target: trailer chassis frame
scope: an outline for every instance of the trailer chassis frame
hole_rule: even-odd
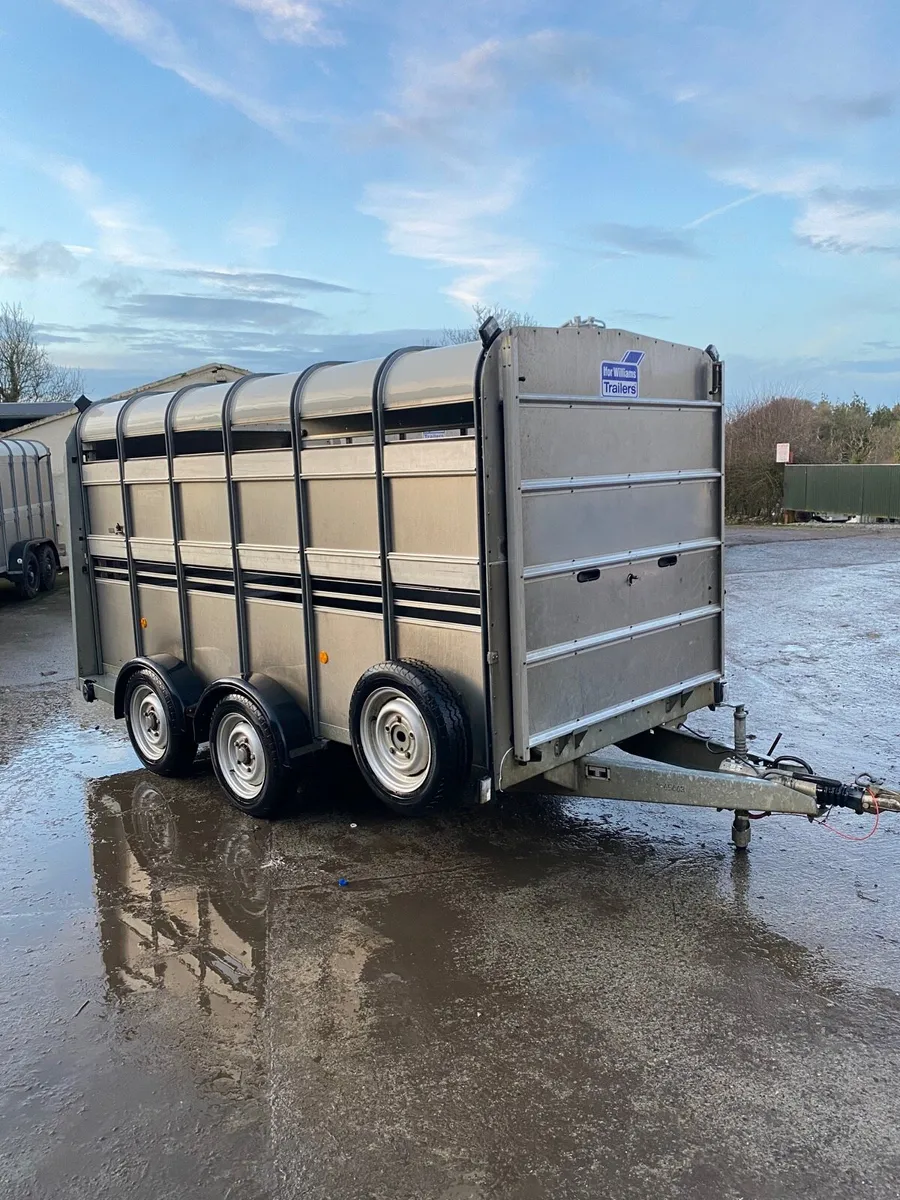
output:
[[[750,844],[751,815],[766,816],[774,813],[803,816],[812,821],[822,818],[832,806],[848,808],[857,813],[886,811],[900,812],[900,793],[861,776],[852,785],[807,772],[805,763],[786,768],[769,757],[748,753],[746,739],[746,709],[735,707],[735,744],[733,748],[678,728],[662,726],[615,746],[548,769],[545,773],[522,782],[514,791],[714,809],[734,812],[731,836],[736,849],[745,850]]]

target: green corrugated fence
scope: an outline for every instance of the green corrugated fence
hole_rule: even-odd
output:
[[[900,519],[900,464],[892,465],[786,465],[784,471],[784,495],[783,506],[785,510],[854,515]]]

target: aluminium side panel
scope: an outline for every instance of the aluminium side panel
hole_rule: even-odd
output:
[[[558,330],[517,329],[508,340],[503,378],[514,758],[525,764],[539,746],[603,726],[606,744],[617,740],[617,718],[673,697],[695,696],[694,707],[708,702],[708,689],[723,673],[721,393],[713,390],[713,362],[705,352],[616,330],[572,327]]]

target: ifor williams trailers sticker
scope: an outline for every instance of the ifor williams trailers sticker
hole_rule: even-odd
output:
[[[601,396],[622,399],[638,398],[640,389],[639,367],[645,353],[637,350],[628,350],[619,362],[605,361],[601,362]]]

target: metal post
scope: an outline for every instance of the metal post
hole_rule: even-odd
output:
[[[751,828],[748,810],[735,810],[731,834],[732,840],[736,850],[743,851],[749,847],[751,839]]]
[[[318,683],[314,610],[311,577],[306,551],[309,540],[309,527],[305,484],[302,471],[302,397],[307,381],[317,371],[325,367],[342,365],[336,361],[315,363],[299,374],[291,390],[290,409],[295,486],[295,491],[301,583],[301,602],[304,631],[307,686],[308,719],[313,737],[319,737]]]
[[[42,458],[38,444],[29,440],[28,445],[34,450],[35,454],[34,462],[36,471],[37,501],[39,512],[41,534],[42,538],[47,536],[43,497],[43,491],[41,479],[41,466]],[[55,541],[55,529],[53,533]],[[49,463],[49,454],[47,458]]]
[[[474,426],[479,558],[479,581],[481,620],[482,671],[484,699],[486,763],[491,780],[493,779],[493,747],[491,699],[492,695],[491,668],[488,658],[489,648],[489,621],[487,591],[487,542],[484,452],[484,420],[483,415],[484,393],[484,371],[487,357],[495,341],[503,332],[495,321],[496,328],[487,329],[485,324],[482,335],[483,345],[476,365],[473,395]]]
[[[237,379],[227,390],[222,403],[221,420],[229,522],[231,542],[239,666],[239,673],[244,677],[249,676],[249,648],[239,547],[240,532],[237,500],[232,468],[233,441],[231,428],[234,399],[240,388],[250,380],[264,377],[267,373],[258,373]]]
[[[83,458],[81,431],[86,409],[78,416],[66,444],[66,452],[70,460],[67,466],[70,524],[69,562],[73,628],[77,661],[76,665],[79,676],[103,672],[102,649],[96,583],[89,541],[89,508],[83,476]],[[79,564],[76,558],[76,530],[80,528],[77,543],[83,561]],[[86,628],[86,608],[90,615],[91,630],[89,635]],[[83,587],[82,574],[87,580],[86,595]],[[72,465],[77,469],[73,474]],[[86,666],[89,661],[94,665]]]
[[[737,705],[734,711],[734,747],[735,755],[739,757],[746,755],[748,751],[747,736],[747,711],[744,705]]]
[[[123,515],[123,523],[134,635],[135,655],[143,654],[143,640],[140,613],[140,602],[131,540],[133,533],[130,498],[125,478],[125,449],[124,418],[128,410],[143,393],[136,393],[123,402],[116,415],[115,433],[120,483],[120,490]]]
[[[164,433],[169,485],[171,523],[176,574],[179,615],[183,661],[190,667],[192,660],[190,617],[187,599],[187,588],[181,546],[183,527],[180,498],[174,474],[174,428],[175,406],[186,392],[210,385],[204,384],[195,384],[186,386],[173,393],[166,406],[164,417]]]
[[[28,457],[22,442],[17,439],[8,439],[9,441],[18,446],[22,452],[22,469],[25,492],[25,507],[28,519],[29,534],[29,538],[34,538],[34,529],[31,505],[30,487],[28,477]]]
[[[421,350],[426,347],[411,346],[396,350],[385,358],[376,371],[373,383],[372,400],[373,437],[378,515],[383,627],[384,631],[384,655],[386,662],[396,658],[396,635],[393,604],[393,584],[391,576],[389,555],[392,542],[390,515],[390,505],[383,465],[385,439],[384,400],[385,387],[388,373],[397,359],[406,354]]]
[[[7,439],[3,439],[2,444],[7,454],[10,478],[11,496],[15,525],[15,537],[16,541],[21,540],[21,528],[14,467],[14,458],[11,447]]]

